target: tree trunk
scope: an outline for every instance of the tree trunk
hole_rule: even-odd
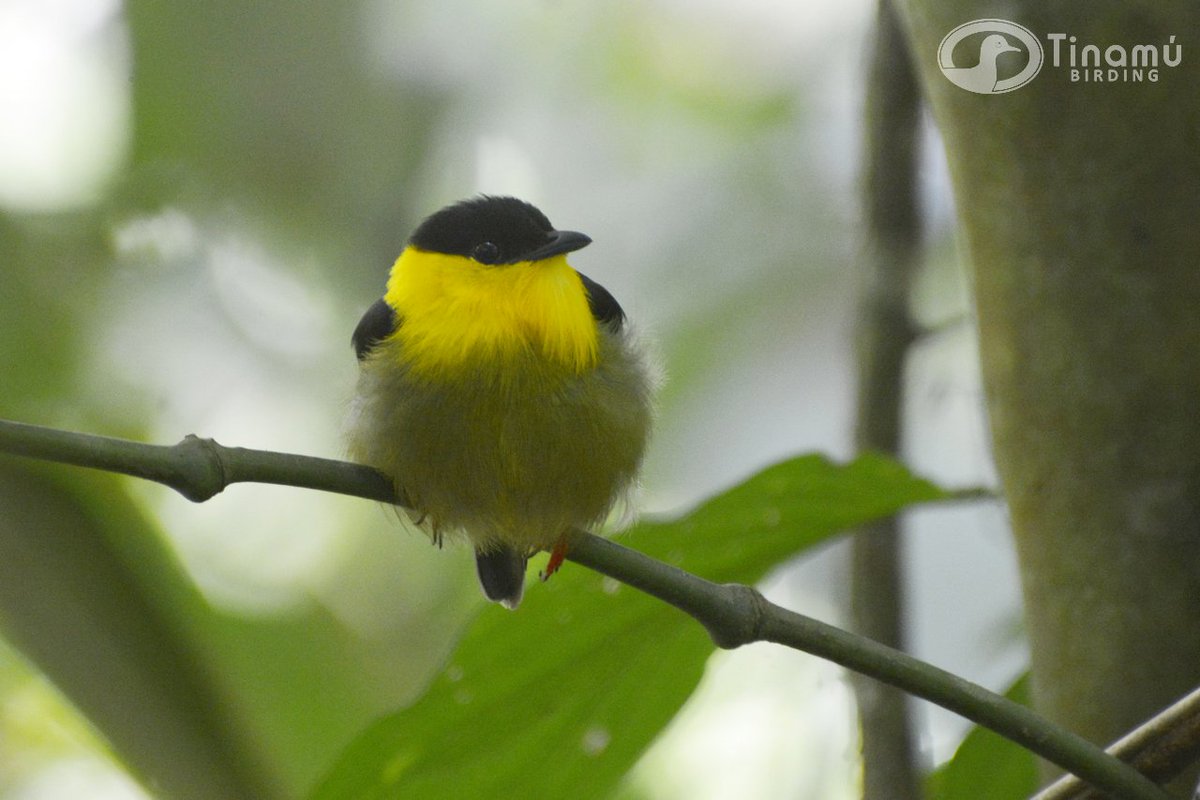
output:
[[[932,108],[945,141],[963,237],[973,269],[985,384],[997,462],[1011,511],[1023,582],[1037,708],[1098,743],[1110,740],[1200,682],[1200,111],[1196,91],[1200,68],[1200,5],[1193,1],[1051,4],[1020,2],[1005,6],[1005,18],[1031,29],[1045,48],[1045,64],[1035,80],[1007,94],[977,95],[952,84],[939,70],[936,55],[941,38],[963,22],[995,15],[983,3],[907,0],[904,13]],[[1072,82],[1070,44],[1079,59],[1083,45],[1121,45],[1128,55],[1138,44],[1155,46],[1158,79],[1137,81],[1118,68],[1115,82]],[[1060,66],[1054,66],[1054,33],[1075,37],[1058,40]],[[1179,66],[1164,64],[1164,44],[1172,61],[1182,48]]]
[[[863,199],[868,251],[865,257],[865,284],[858,331],[858,394],[855,430],[856,448],[898,454],[901,446],[905,359],[913,337],[913,324],[908,312],[910,284],[916,266],[921,227],[916,188],[920,97],[903,31],[891,0],[880,0],[867,83],[865,121]],[[914,800],[922,796],[909,710],[909,698],[904,693],[858,674],[852,677],[859,711],[863,765],[863,800]],[[894,517],[860,529],[851,544],[852,621],[857,632],[901,650],[905,647],[905,605],[902,530]]]

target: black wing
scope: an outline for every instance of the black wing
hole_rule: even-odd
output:
[[[371,351],[375,345],[392,334],[398,328],[399,320],[394,310],[381,298],[369,307],[357,325],[352,336],[352,341],[358,360],[364,359]]]
[[[589,307],[593,316],[598,323],[610,325],[613,331],[619,331],[622,327],[625,320],[625,313],[614,297],[602,286],[581,273],[578,273],[583,283],[588,296]]]

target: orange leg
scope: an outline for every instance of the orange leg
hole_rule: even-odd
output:
[[[544,581],[548,580],[564,563],[568,548],[568,538],[566,534],[562,534],[557,541],[552,550],[548,561],[545,570],[539,574],[540,579]]]

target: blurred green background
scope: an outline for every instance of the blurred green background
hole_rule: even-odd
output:
[[[859,228],[857,167],[863,72],[873,6],[867,2],[505,0],[167,3],[156,0],[0,0],[0,417],[165,444],[192,432],[234,445],[340,457],[340,428],[357,370],[348,337],[415,222],[445,204],[478,192],[515,194],[538,204],[556,224],[594,237],[571,263],[608,287],[655,347],[669,375],[640,496],[644,513],[676,511],[778,459],[807,450],[849,456]],[[290,791],[300,795],[365,724],[415,697],[480,602],[467,551],[435,549],[376,504],[277,487],[239,486],[200,506],[157,486],[0,460],[0,522],[16,538],[95,577],[95,555],[74,540],[52,538],[67,513],[88,521],[70,530],[111,543],[113,580],[132,580],[157,598],[145,621],[135,607],[98,608],[52,582],[36,582],[38,558],[4,571],[17,607],[41,609],[46,616],[0,619],[11,644],[0,644],[0,796],[7,798],[144,798],[108,755],[103,740],[23,654],[40,661],[47,631],[102,646],[122,619],[184,631],[192,649],[153,662],[161,677],[186,662],[222,686],[255,757]],[[638,767],[630,790],[649,798],[853,797],[858,773],[853,701],[837,669],[777,648],[759,646],[713,656],[700,691]],[[981,509],[923,511],[910,518],[915,652],[993,687],[1005,686],[1023,664],[1012,561],[1000,512]],[[930,155],[926,175],[931,258],[917,298],[920,318],[937,329],[912,355],[909,458],[918,470],[951,485],[991,481],[967,304],[950,237],[952,215],[939,156]],[[837,622],[844,597],[843,554],[837,546],[778,571],[764,587],[772,599]],[[965,726],[933,713],[922,742],[929,764],[946,757]],[[80,692],[126,673],[77,660],[62,666]]]

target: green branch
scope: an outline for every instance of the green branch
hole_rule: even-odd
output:
[[[189,435],[173,446],[151,445],[116,438],[58,430],[0,419],[0,452],[109,471],[149,480],[168,486],[194,502],[206,501],[232,484],[240,482],[266,483],[313,489],[403,505],[396,495],[390,480],[371,468],[342,461],[300,455],[222,446],[213,440]]]
[[[1115,757],[1132,764],[1140,771],[1161,783],[1166,783],[1182,773],[1200,757],[1200,689],[1193,691],[1111,745],[1107,751]],[[1037,794],[1032,800],[1103,800],[1096,790],[1073,775],[1066,775]]]
[[[772,604],[752,587],[734,584],[716,584],[579,529],[572,532],[569,559],[665,601],[698,620],[720,648],[733,648],[756,641],[774,642],[827,659],[921,697],[991,729],[1092,784],[1110,796],[1124,800],[1167,800],[1168,796],[1144,776],[1085,740],[1056,726],[1030,710],[963,679],[890,648]],[[369,467],[326,459],[222,446],[211,440],[190,436],[174,446],[156,446],[0,420],[0,452],[117,472],[162,483],[196,502],[207,500],[234,482],[272,483],[321,490],[392,503],[401,502],[388,478]]]

